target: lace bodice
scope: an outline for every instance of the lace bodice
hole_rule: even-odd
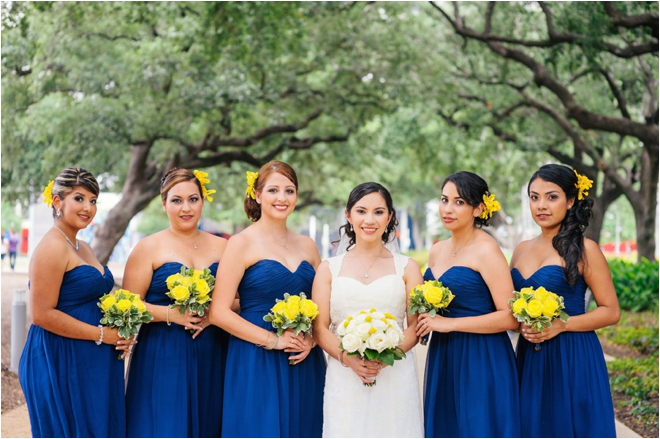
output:
[[[358,280],[353,278],[339,275],[345,254],[328,259],[330,269],[332,277],[332,286],[330,300],[330,310],[331,324],[330,328],[336,335],[336,326],[340,324],[350,315],[369,308],[375,308],[379,311],[388,312],[395,316],[400,327],[404,329],[403,323],[406,319],[407,310],[406,295],[406,287],[403,278],[405,266],[408,262],[408,257],[398,254],[393,254],[395,273],[381,277],[368,284],[364,284]]]

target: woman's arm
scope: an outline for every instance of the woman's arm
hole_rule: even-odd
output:
[[[404,271],[404,275],[406,304],[406,315],[410,306],[410,292],[417,286],[423,283],[423,279],[419,265],[412,259],[410,257]],[[412,315],[407,315],[407,327],[404,331],[404,343],[400,346],[406,353],[418,343],[419,339],[416,335],[417,319],[417,312]]]

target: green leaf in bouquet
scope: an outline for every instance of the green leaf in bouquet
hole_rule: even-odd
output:
[[[430,317],[434,318],[437,312],[435,308],[432,308],[428,313]]]
[[[120,327],[124,325],[124,320],[121,318],[115,318],[114,322],[113,323],[116,327]]]
[[[565,312],[560,310],[559,317],[565,324],[568,321],[569,317],[569,315]]]
[[[377,360],[380,354],[376,351],[372,349],[367,348],[364,352],[366,357],[370,360]]]
[[[380,353],[379,358],[380,361],[390,366],[393,366],[395,359],[394,353],[391,349],[387,349]]]

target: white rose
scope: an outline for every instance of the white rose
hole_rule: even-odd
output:
[[[375,312],[371,314],[371,315],[374,320],[380,320],[384,318],[386,318],[385,317],[384,313],[380,312]]]
[[[354,334],[348,333],[342,339],[342,346],[345,351],[351,353],[357,351],[362,344],[362,340],[358,336]]]
[[[344,323],[342,322],[337,328],[337,333],[340,337],[344,336],[347,332],[346,328],[344,327]]]
[[[367,347],[375,350],[379,352],[379,353],[388,348],[392,347],[388,338],[384,333],[376,333],[371,336],[367,342]]]
[[[365,322],[365,320],[367,316],[367,314],[358,314],[356,315],[355,315],[351,322],[351,323],[355,322],[355,324],[359,324]]]
[[[369,332],[371,328],[371,324],[366,322],[362,322],[364,323],[359,323],[356,327],[354,333],[358,336],[363,340],[366,340],[369,336]]]
[[[399,329],[398,327],[391,327],[393,328],[389,328],[386,332],[386,335],[391,342],[392,342],[393,346],[397,346],[401,344],[403,341],[403,334]]]
[[[380,320],[376,320],[372,321],[372,324],[375,329],[380,332],[384,332],[387,329],[388,325],[387,323],[383,322],[383,320],[379,319]]]

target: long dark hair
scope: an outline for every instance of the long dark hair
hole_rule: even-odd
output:
[[[350,212],[353,206],[360,200],[367,195],[377,192],[382,196],[386,203],[388,213],[392,214],[391,218],[382,237],[383,244],[390,242],[395,235],[395,230],[398,224],[398,222],[391,195],[387,189],[378,183],[372,182],[365,182],[355,187],[350,194],[346,206],[346,211]],[[354,230],[348,222],[339,228],[339,235],[346,234],[349,239],[349,244],[346,249],[347,250],[353,246],[356,242],[356,235]],[[334,240],[333,244],[339,242]]]
[[[538,178],[558,185],[565,193],[567,200],[574,199],[574,204],[567,212],[565,217],[560,226],[559,231],[552,241],[553,247],[565,261],[564,274],[569,284],[574,286],[578,281],[580,276],[578,264],[584,258],[584,233],[588,226],[592,215],[592,207],[594,202],[592,198],[586,197],[582,200],[578,200],[578,190],[576,186],[578,179],[574,171],[565,165],[549,164],[543,166],[533,174],[529,182],[527,191],[529,196],[531,183]]]
[[[453,182],[460,197],[469,205],[476,209],[483,201],[483,195],[490,196],[491,194],[488,189],[486,181],[477,174],[467,171],[460,171],[450,175],[443,181],[442,188],[449,182]],[[489,225],[488,219],[484,219],[477,216],[474,220],[474,226],[478,228]]]

